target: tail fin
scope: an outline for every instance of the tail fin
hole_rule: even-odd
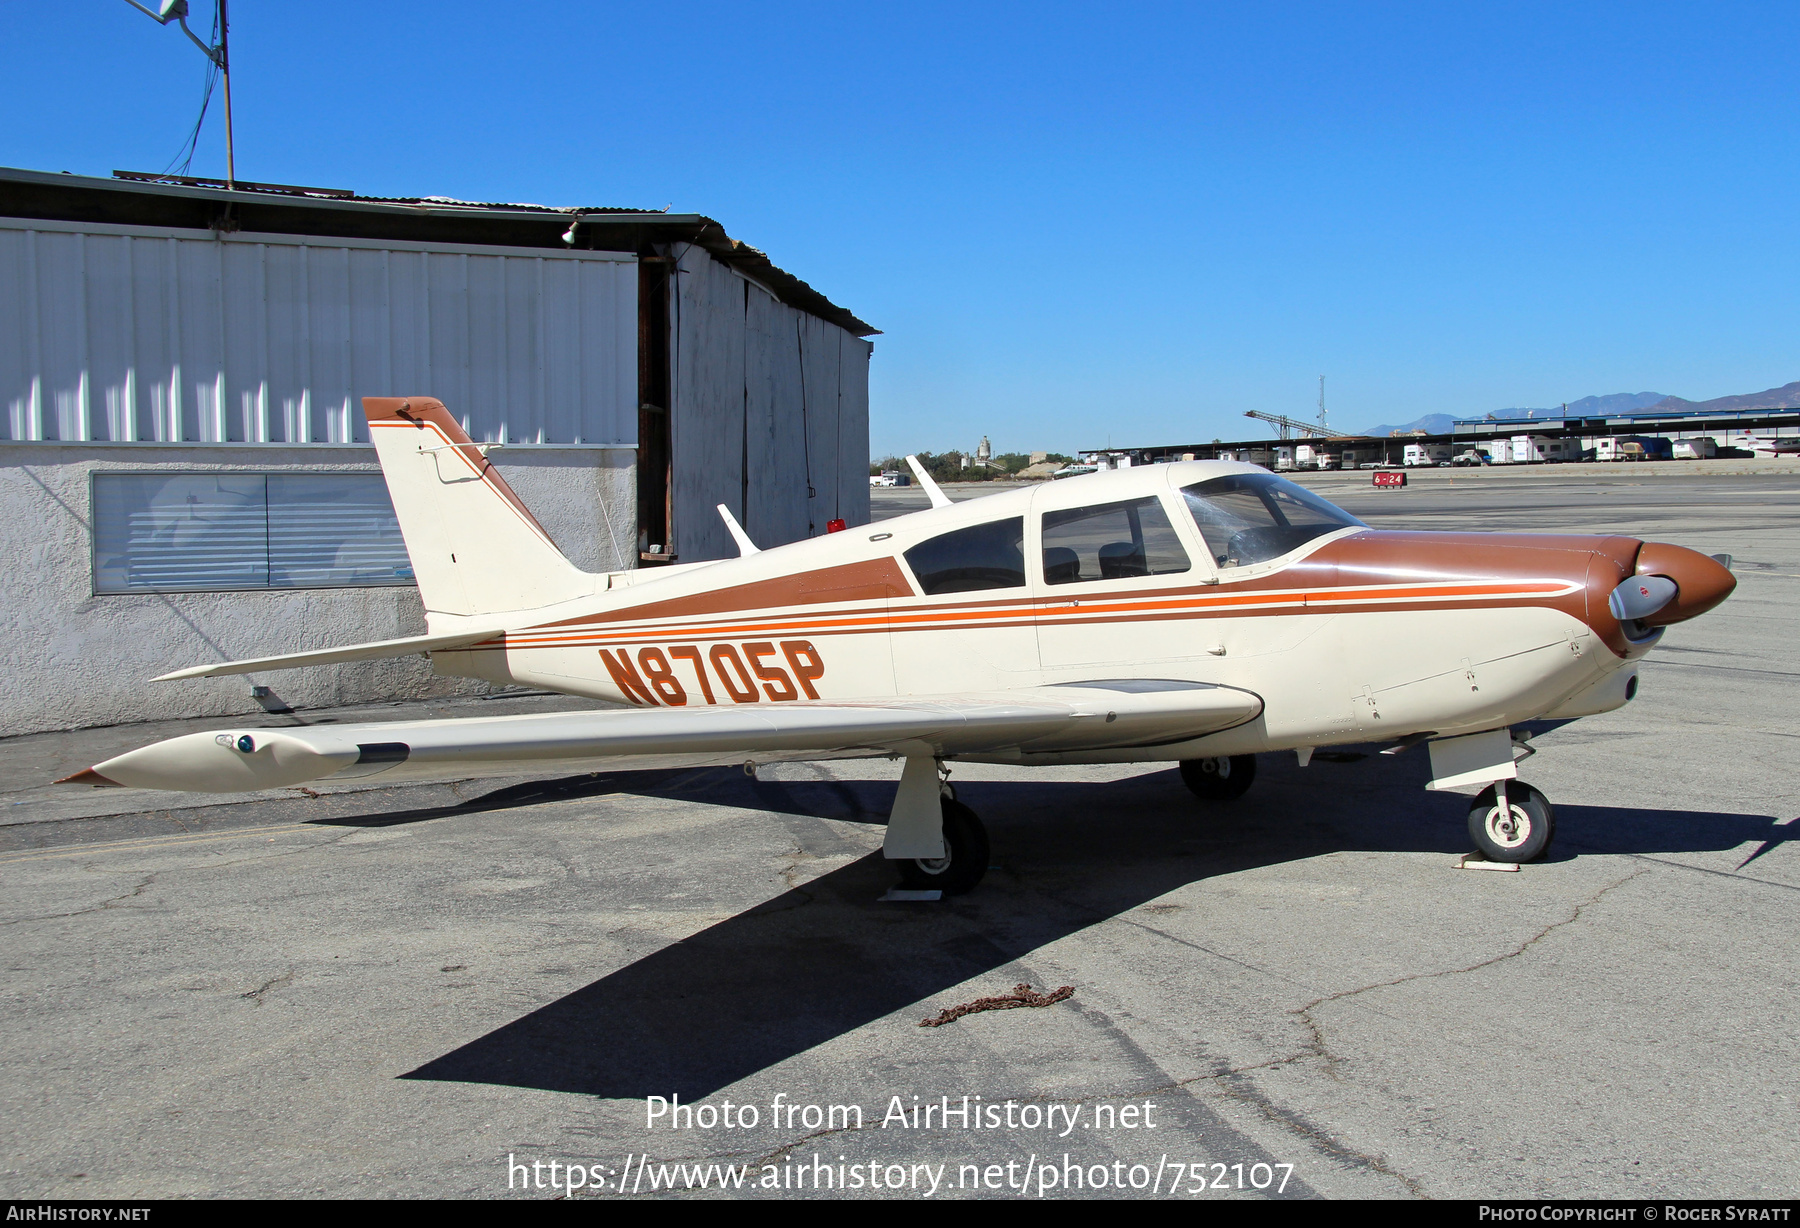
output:
[[[596,577],[575,568],[441,402],[428,397],[367,397],[362,404],[427,612],[464,616],[534,609],[594,592]]]

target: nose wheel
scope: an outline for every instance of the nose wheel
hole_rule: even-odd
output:
[[[894,862],[903,887],[914,890],[940,890],[946,895],[962,894],[972,889],[981,881],[989,865],[989,845],[984,826],[972,810],[949,796],[942,799],[942,832],[947,854],[941,858],[898,859]]]
[[[1256,776],[1256,757],[1252,755],[1205,758],[1179,762],[1179,769],[1184,784],[1198,797],[1208,800],[1227,800],[1241,797],[1251,786]]]
[[[1525,863],[1541,857],[1547,850],[1554,833],[1554,810],[1547,798],[1538,790],[1522,781],[1504,781],[1504,804],[1497,788],[1492,785],[1477,795],[1470,808],[1468,820],[1469,833],[1483,857],[1490,861],[1509,863]]]

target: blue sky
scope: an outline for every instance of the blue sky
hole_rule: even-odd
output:
[[[399,2],[325,5],[235,0],[232,43],[239,176],[384,193],[701,211],[881,329],[871,373],[873,450],[969,448],[985,432],[1000,451],[1244,437],[1246,408],[1311,415],[1323,373],[1333,422],[1345,428],[1651,389],[1703,400],[1798,379],[1800,6],[1712,4],[905,6]],[[8,112],[0,164],[91,174],[164,168],[194,121],[206,63],[188,40],[114,0],[0,0],[0,82]],[[216,98],[192,173],[223,173],[222,109]],[[212,0],[193,0],[196,29],[210,21]]]

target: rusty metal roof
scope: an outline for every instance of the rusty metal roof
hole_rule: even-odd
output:
[[[229,191],[221,180],[123,172],[110,179],[0,167],[0,215],[70,221],[380,239],[569,250],[562,237],[572,220],[578,224],[575,248],[650,254],[655,243],[690,242],[768,287],[782,301],[863,337],[880,332],[797,277],[774,265],[763,251],[730,237],[719,222],[703,215],[607,206],[558,206],[497,202],[471,202],[445,197],[388,198],[360,196],[349,190],[237,181]]]

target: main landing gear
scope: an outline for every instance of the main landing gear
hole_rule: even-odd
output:
[[[1522,864],[1539,858],[1545,853],[1554,834],[1555,814],[1551,803],[1538,789],[1515,779],[1489,786],[1474,798],[1468,816],[1469,833],[1484,858],[1494,862]]]
[[[944,857],[899,859],[895,863],[903,888],[918,890],[941,890],[946,896],[969,892],[980,882],[988,867],[990,848],[984,826],[974,812],[953,798],[946,796],[941,799],[943,837],[946,853]]]
[[[971,809],[957,801],[938,760],[929,754],[908,755],[882,844],[884,857],[894,864],[904,890],[941,891],[945,896],[968,892],[980,882],[988,869],[989,843],[983,825]]]
[[[1243,796],[1254,782],[1256,771],[1256,755],[1240,755],[1180,761],[1179,768],[1183,782],[1197,796],[1206,800],[1230,800]]]

